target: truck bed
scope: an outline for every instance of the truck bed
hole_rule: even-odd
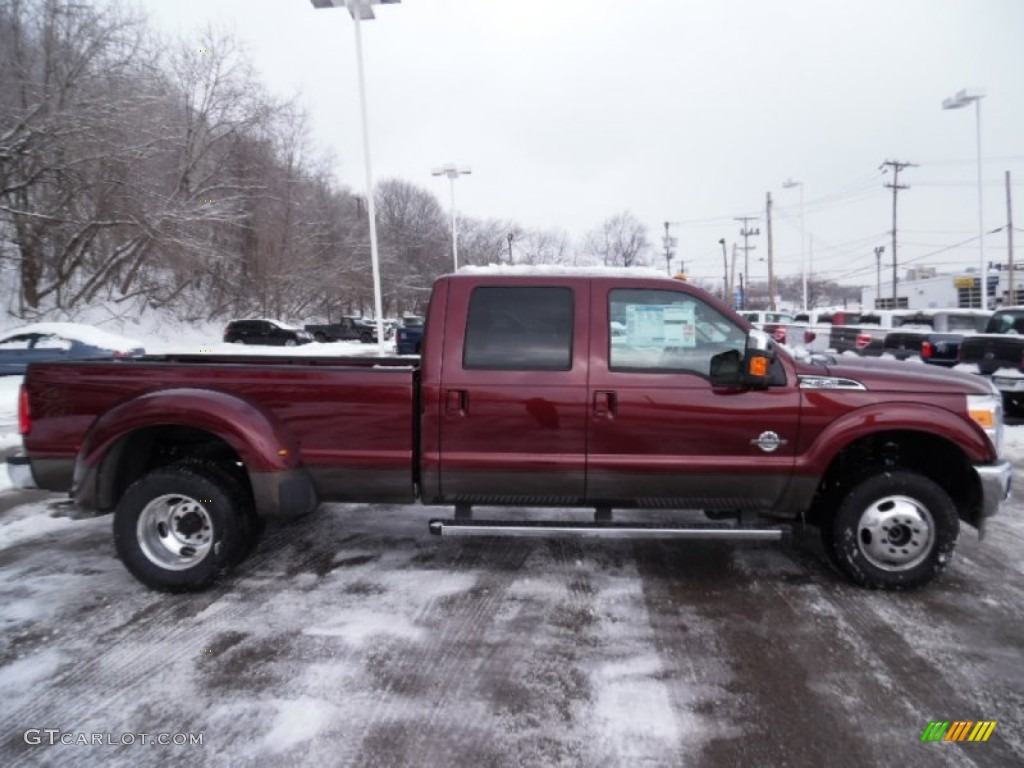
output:
[[[417,370],[407,359],[368,357],[304,357],[190,354],[149,356],[132,360],[56,363],[31,366],[26,377],[33,427],[25,442],[26,451],[37,458],[37,480],[41,487],[57,491],[71,490],[73,465],[79,446],[96,450],[107,432],[117,433],[118,409],[130,402],[131,420],[148,408],[148,423],[159,420],[153,409],[166,409],[169,422],[180,425],[183,421],[198,432],[218,419],[227,419],[240,442],[265,440],[259,429],[281,435],[281,445],[273,450],[286,452],[289,464],[308,473],[320,500],[410,500],[413,496],[416,428],[415,399]],[[280,467],[256,466],[256,470],[273,471]]]

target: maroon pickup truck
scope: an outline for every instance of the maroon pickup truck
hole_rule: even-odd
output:
[[[854,582],[870,588],[903,588],[925,584],[946,567],[964,521],[980,531],[1009,493],[1011,466],[1002,456],[1001,400],[987,381],[969,375],[888,361],[795,359],[714,297],[681,281],[618,274],[521,275],[472,272],[441,278],[434,287],[419,364],[404,358],[264,358],[194,355],[153,356],[134,360],[31,365],[21,394],[20,417],[26,455],[8,459],[14,484],[69,492],[77,505],[99,513],[113,512],[115,548],[129,571],[149,587],[171,591],[203,588],[246,556],[266,518],[304,515],[322,502],[422,503],[454,506],[452,518],[429,521],[430,531],[443,535],[571,535],[778,539],[794,521],[820,526],[826,556]],[[582,507],[593,511],[574,520],[474,519],[474,504],[508,507]],[[685,524],[667,510],[662,523],[613,520],[613,509],[705,510],[709,522]]]

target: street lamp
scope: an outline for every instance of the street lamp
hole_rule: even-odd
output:
[[[347,8],[354,22],[362,126],[363,148],[367,195],[367,211],[368,217],[373,280],[377,337],[379,347],[383,349],[385,342],[383,323],[382,300],[376,226],[375,205],[370,150],[360,22],[364,20],[373,20],[375,16],[371,6],[379,4],[397,4],[402,0],[309,0],[315,9],[338,8]]]
[[[454,181],[461,175],[467,175],[471,173],[471,169],[467,166],[456,166],[453,162],[432,170],[432,176],[447,176],[450,182],[450,207],[452,238],[452,244],[454,271],[458,271],[457,233],[455,200],[454,193]]]
[[[726,253],[726,242],[724,238],[720,238],[718,242],[722,246],[724,275],[723,282],[723,301],[730,304],[730,299],[729,295],[730,289],[728,278],[729,276],[728,261]]]
[[[790,178],[782,184],[783,188],[788,189],[799,187],[800,191],[800,222],[801,256],[802,292],[802,309],[806,312],[808,308],[808,294],[805,243],[804,218],[804,186],[803,182],[795,181]]]
[[[943,100],[942,109],[957,109],[965,107],[973,102],[975,105],[976,123],[977,167],[979,256],[980,274],[979,278],[980,308],[984,310],[987,306],[987,295],[988,291],[984,245],[983,205],[982,164],[980,103],[986,92],[980,89],[962,89],[953,96]]]

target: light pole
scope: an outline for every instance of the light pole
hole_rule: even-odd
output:
[[[802,296],[802,309],[806,312],[808,308],[808,298],[807,277],[806,262],[804,220],[804,186],[803,182],[790,179],[782,183],[783,188],[788,189],[799,187],[800,203],[800,228],[801,250]]]
[[[876,259],[876,292],[875,309],[879,308],[881,295],[881,257],[885,250],[885,246],[878,246],[874,248],[874,252]]]
[[[454,181],[461,175],[466,175],[471,173],[471,169],[467,166],[457,166],[453,163],[449,163],[445,165],[432,170],[432,176],[445,176],[449,179],[450,185],[450,207],[454,272],[458,270],[457,232],[455,200],[454,191]]]
[[[723,283],[723,301],[730,304],[729,293],[730,287],[728,283],[729,272],[725,238],[720,238],[718,242],[722,246],[724,274]]]
[[[370,150],[360,22],[364,20],[373,20],[375,16],[371,6],[378,4],[397,4],[402,0],[309,0],[315,9],[340,8],[347,8],[354,22],[362,127],[363,149],[365,168],[367,206],[374,292],[377,337],[379,347],[383,350],[385,342],[383,327],[382,299],[378,251],[373,180]]]
[[[973,102],[975,104],[976,122],[977,168],[979,256],[979,280],[980,308],[984,310],[987,306],[987,276],[984,249],[983,203],[981,128],[980,102],[986,93],[980,89],[962,89],[953,96],[943,100],[942,109],[957,109],[965,107]]]

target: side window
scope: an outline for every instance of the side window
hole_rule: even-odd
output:
[[[0,343],[0,349],[15,350],[27,349],[31,348],[36,340],[41,337],[35,334],[23,334],[8,338]]]
[[[477,287],[471,295],[463,354],[463,367],[467,369],[490,370],[536,370],[567,371],[571,369],[573,329],[573,294],[570,288],[517,286],[513,287]]]
[[[744,331],[715,309],[695,297],[678,292],[646,289],[617,289],[610,292],[609,313],[611,320],[625,326],[625,333],[611,338],[609,365],[615,371],[687,372],[709,377],[712,356],[734,349],[742,356],[746,342]]]

